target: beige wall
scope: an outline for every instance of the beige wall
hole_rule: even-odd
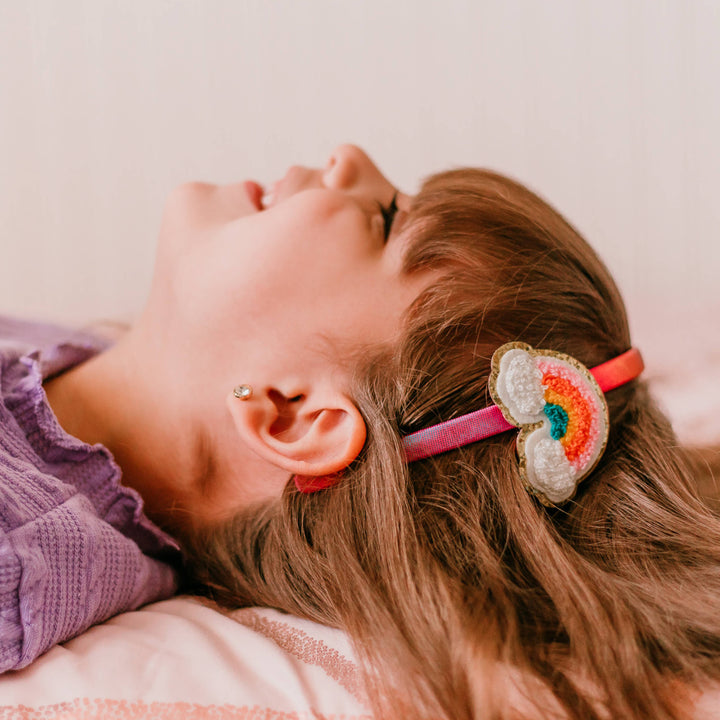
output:
[[[557,205],[589,238],[615,272],[632,306],[712,303],[716,298],[720,261],[720,1],[709,0],[273,0],[0,0],[0,312],[75,321],[137,313],[147,290],[163,199],[174,185],[189,178],[229,181],[247,177],[268,181],[281,175],[288,163],[321,163],[336,143],[349,140],[363,144],[396,181],[411,191],[420,175],[457,164],[487,165],[519,177]]]

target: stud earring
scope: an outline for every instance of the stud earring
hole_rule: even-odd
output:
[[[252,396],[253,392],[252,387],[248,385],[238,385],[233,389],[233,393],[235,397],[241,400],[248,400]]]

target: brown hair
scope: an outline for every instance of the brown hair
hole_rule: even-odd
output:
[[[368,426],[367,445],[336,488],[304,497],[290,485],[282,496],[188,540],[188,565],[192,578],[223,604],[270,606],[347,630],[364,667],[369,697],[376,717],[492,718],[521,717],[677,719],[690,709],[690,694],[677,688],[697,688],[720,676],[720,521],[698,498],[691,473],[667,422],[640,380],[607,393],[611,427],[606,453],[573,500],[561,508],[544,508],[522,488],[512,432],[407,466],[399,440],[404,434],[490,404],[487,386],[491,355],[500,344],[516,340],[570,354],[592,368],[631,347],[623,302],[604,264],[559,213],[523,186],[493,172],[465,169],[435,175],[425,183],[411,210],[412,242],[405,261],[408,273],[431,267],[441,275],[410,309],[401,343],[379,349],[358,364],[354,396]]]

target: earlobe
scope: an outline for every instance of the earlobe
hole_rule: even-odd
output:
[[[232,391],[228,395],[227,404],[240,440],[259,456],[277,466],[297,475],[322,476],[340,472],[352,462],[361,451],[366,439],[366,425],[358,409],[348,396],[329,388],[316,388],[303,393],[285,394],[276,388],[254,389],[251,398],[239,400]]]

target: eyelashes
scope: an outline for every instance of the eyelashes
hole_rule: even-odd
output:
[[[383,226],[384,240],[387,241],[390,235],[394,219],[398,211],[397,198],[398,193],[396,192],[387,208],[380,205],[380,209],[383,220]]]

